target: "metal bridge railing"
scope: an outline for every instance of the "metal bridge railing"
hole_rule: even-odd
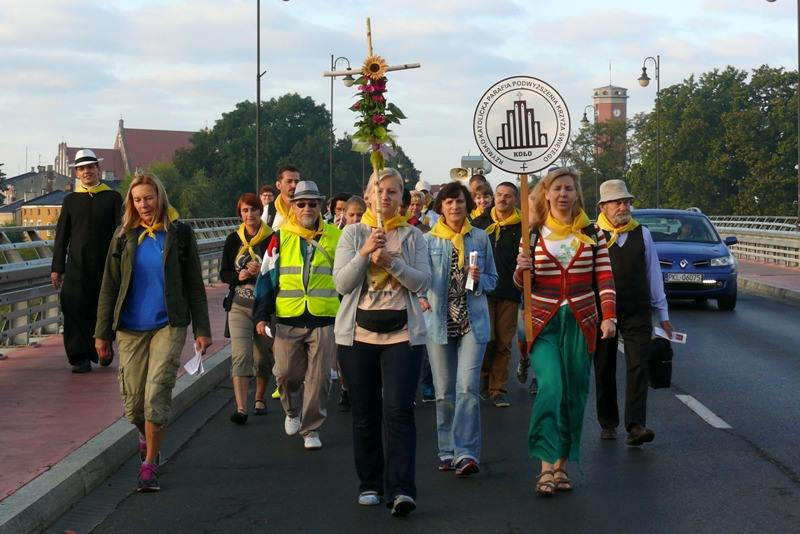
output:
[[[731,251],[739,258],[778,264],[793,267],[800,267],[800,229],[797,225],[797,217],[769,216],[712,216],[709,217],[721,234],[725,236],[735,235],[740,243],[731,247]]]
[[[34,226],[30,227],[0,227],[0,345],[25,345],[40,336],[59,333],[63,320],[59,307],[58,293],[50,283],[50,274],[55,226]],[[184,219],[194,230],[198,245],[204,280],[208,284],[217,282],[224,241],[229,234],[238,228],[241,221],[237,218],[213,218],[209,219]]]

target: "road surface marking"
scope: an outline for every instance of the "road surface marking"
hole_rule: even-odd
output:
[[[676,397],[701,418],[714,428],[723,429],[731,429],[732,427],[697,400],[690,395],[676,395]]]

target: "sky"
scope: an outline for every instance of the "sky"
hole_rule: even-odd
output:
[[[500,79],[520,74],[544,79],[561,93],[568,105],[574,131],[594,88],[610,83],[629,88],[628,116],[654,108],[655,82],[643,89],[637,83],[644,57],[661,55],[661,88],[728,64],[747,71],[764,64],[797,70],[797,6],[791,0],[644,0],[632,1],[550,0],[261,0],[262,100],[294,92],[330,107],[330,81],[321,74],[330,67],[331,54],[348,57],[355,67],[366,57],[365,17],[371,16],[374,50],[392,64],[420,62],[420,69],[390,73],[388,98],[409,117],[394,130],[399,142],[421,172],[422,178],[434,184],[448,180],[450,168],[459,166],[461,156],[478,153],[472,130],[473,113],[482,93]],[[131,128],[195,130],[210,126],[239,101],[256,99],[256,0],[1,0],[0,5],[0,161],[9,177],[27,171],[26,166],[52,164],[61,140],[71,146],[112,147],[119,117]],[[356,92],[337,81],[334,87],[334,123],[337,135],[354,130],[355,115],[349,108]],[[494,183],[508,178],[500,170],[488,175]],[[304,169],[305,178],[317,179],[315,169]]]

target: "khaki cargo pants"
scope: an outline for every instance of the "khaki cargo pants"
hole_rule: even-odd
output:
[[[187,327],[173,327],[168,325],[156,330],[141,332],[118,330],[116,336],[119,349],[120,364],[118,373],[125,415],[130,422],[140,427],[145,421],[162,426],[168,422],[172,403],[172,390],[176,382],[177,372],[180,365],[180,356],[186,340]]]

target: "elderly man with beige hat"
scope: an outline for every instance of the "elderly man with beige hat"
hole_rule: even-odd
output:
[[[639,446],[654,439],[655,433],[646,426],[646,407],[648,387],[647,356],[652,334],[651,316],[654,311],[662,327],[668,333],[672,332],[659,262],[652,238],[647,228],[639,224],[631,215],[633,195],[629,193],[625,181],[614,179],[600,184],[599,215],[597,223],[605,234],[617,293],[617,337],[599,340],[594,359],[598,419],[601,426],[601,439],[615,439],[619,418],[616,387],[616,357],[619,333],[623,335],[626,364],[626,379],[624,424],[628,434],[626,442],[629,446]]]
[[[327,416],[326,406],[331,386],[329,373],[335,358],[334,322],[340,303],[332,275],[335,252],[341,232],[336,226],[323,222],[321,210],[325,199],[313,181],[299,181],[296,186],[290,204],[291,213],[272,238],[267,246],[261,272],[256,284],[254,314],[257,332],[261,335],[272,335],[268,324],[274,315],[275,325],[273,350],[275,363],[273,370],[278,386],[281,403],[286,414],[284,428],[287,435],[299,434],[303,437],[305,450],[316,450],[322,447],[319,431]]]

